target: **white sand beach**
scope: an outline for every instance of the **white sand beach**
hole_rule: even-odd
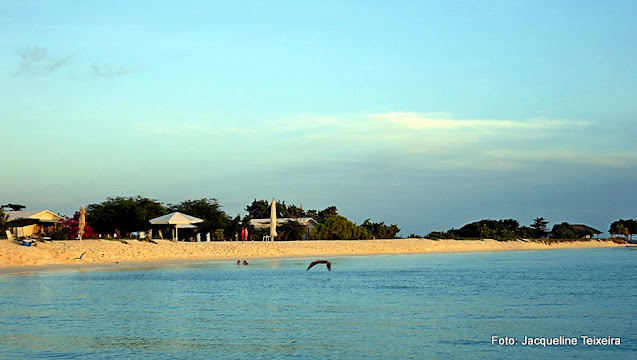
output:
[[[75,267],[146,262],[169,261],[203,261],[295,257],[315,257],[398,254],[457,252],[480,252],[503,251],[621,247],[626,245],[602,240],[571,242],[562,242],[550,245],[538,242],[516,241],[503,242],[492,240],[440,240],[418,239],[394,239],[389,240],[323,241],[239,242],[175,242],[164,240],[158,240],[154,243],[135,240],[116,241],[112,240],[52,241],[38,242],[36,247],[26,247],[7,240],[0,242],[0,271],[23,267],[42,267],[66,265]],[[81,259],[75,259],[83,255]]]

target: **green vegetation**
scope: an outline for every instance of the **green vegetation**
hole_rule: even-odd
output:
[[[198,226],[202,234],[210,233],[213,240],[234,239],[234,235],[240,231],[242,227],[248,227],[251,235],[259,237],[266,235],[268,230],[256,230],[248,224],[251,218],[270,218],[270,202],[266,200],[255,200],[244,209],[249,213],[242,218],[238,215],[233,218],[223,211],[217,199],[207,198],[183,201],[177,204],[164,205],[157,200],[139,196],[133,197],[109,197],[104,202],[87,205],[86,223],[97,234],[115,234],[119,237],[130,237],[131,233],[150,228],[149,220],[176,211],[201,218],[205,221]],[[395,238],[400,230],[397,225],[387,225],[383,222],[374,223],[367,219],[362,225],[358,226],[339,214],[336,206],[330,206],[322,210],[305,210],[295,205],[287,205],[285,201],[277,202],[277,218],[297,218],[306,217],[315,219],[319,224],[310,235],[310,239],[354,239]],[[297,222],[291,221],[277,227],[278,240],[297,240],[305,237],[305,228]],[[53,239],[66,239],[77,233],[77,215],[51,234]],[[170,233],[169,227],[165,227],[161,232]],[[20,205],[7,204],[15,207]]]
[[[471,223],[465,225],[459,229],[451,229],[446,232],[439,232],[437,231],[429,233],[426,237],[435,239],[446,238],[471,239],[485,239],[485,238],[501,240],[512,240],[518,238],[527,238],[532,236],[533,232],[532,228],[524,226],[520,227],[519,222],[513,219],[495,220],[487,219]]]
[[[3,210],[16,211],[20,211],[26,208],[26,206],[19,204],[14,204],[10,203],[8,204],[0,205],[0,208]]]
[[[313,218],[319,223],[310,234],[311,239],[337,240],[340,239],[366,239],[377,238],[382,239],[395,238],[400,231],[397,225],[385,225],[385,222],[373,223],[368,219],[362,224],[358,226],[339,214],[336,206],[331,206],[319,211],[312,209],[308,210],[304,210],[294,205],[288,205],[284,202],[276,202],[277,213],[277,217],[282,218]],[[281,226],[277,227],[278,237],[279,240],[285,240],[302,239],[304,235],[302,226],[295,222],[289,222]],[[266,200],[255,200],[244,209],[248,212],[248,218],[269,218],[271,204]],[[265,235],[265,230],[259,235]]]
[[[0,208],[0,238],[4,238],[6,237],[5,233],[6,225],[8,219],[8,215],[6,214],[2,208]]]
[[[370,222],[370,219],[366,219],[361,225],[372,237],[379,239],[389,239],[396,238],[401,229],[397,225],[393,224],[388,226],[383,222],[376,223]]]
[[[495,220],[488,219],[470,223],[465,225],[459,229],[451,229],[447,231],[433,231],[426,235],[426,238],[435,239],[440,239],[444,238],[453,239],[493,239],[503,241],[519,239],[543,239],[544,242],[549,242],[590,238],[596,235],[597,230],[583,225],[574,225],[564,222],[554,225],[549,232],[546,227],[549,222],[542,217],[534,218],[533,223],[528,226],[520,226],[519,222],[513,219]],[[632,239],[632,234],[637,233],[637,221],[633,220],[620,220],[613,222],[609,231],[612,234],[625,236],[627,240]],[[414,233],[409,237],[415,237]]]
[[[346,218],[340,215],[331,215],[326,218],[322,219],[316,227],[310,232],[310,239],[333,240],[364,239],[371,239],[371,234],[366,229],[361,226],[357,226]]]
[[[177,204],[172,204],[168,206],[166,213],[179,212],[200,218],[205,221],[197,226],[201,229],[201,233],[205,234],[209,232],[213,233],[221,228],[221,240],[224,235],[228,238],[232,238],[241,226],[237,223],[237,219],[233,219],[221,209],[217,199],[211,198],[204,198],[197,200],[187,200]],[[151,216],[146,222],[152,218]]]
[[[578,237],[575,230],[571,226],[568,222],[562,222],[561,224],[557,224],[553,226],[551,233],[551,238],[556,239],[573,239]]]
[[[120,237],[124,236],[129,237],[131,232],[149,228],[149,220],[168,213],[166,208],[156,200],[138,196],[136,197],[123,197],[107,198],[107,200],[99,204],[91,204],[87,206],[86,222],[90,224],[97,233],[116,233]]]
[[[621,219],[612,223],[608,231],[613,236],[625,236],[627,240],[632,241],[632,236],[637,233],[637,220],[631,219],[627,220]]]

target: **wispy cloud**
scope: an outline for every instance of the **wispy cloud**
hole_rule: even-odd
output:
[[[116,66],[109,64],[98,64],[94,62],[90,66],[91,73],[93,76],[101,78],[111,78],[123,76],[136,72],[136,69],[132,68],[133,67]]]
[[[496,169],[512,170],[549,164],[562,164],[585,165],[603,168],[627,168],[637,166],[637,151],[615,151],[603,148],[603,138],[598,138],[596,151],[590,149],[590,134],[585,131],[591,124],[585,121],[567,119],[535,118],[520,120],[480,119],[465,119],[446,113],[391,112],[347,117],[306,117],[297,119],[291,127],[307,143],[311,143],[333,152],[366,154],[381,153],[391,153],[394,158],[404,156],[411,159],[419,158],[424,159],[413,166],[432,166],[437,168]]]
[[[587,145],[586,139],[579,139],[586,131],[570,131],[575,128],[587,129],[588,123],[575,120],[540,118],[524,120],[460,119],[446,113],[386,113],[349,116],[303,116],[290,120],[253,122],[241,124],[225,124],[217,119],[197,122],[139,122],[134,127],[134,131],[154,135],[166,135],[191,141],[193,137],[207,137],[231,144],[238,142],[261,145],[262,152],[255,156],[273,155],[289,164],[310,159],[317,161],[338,158],[345,161],[374,157],[394,162],[398,159],[408,159],[413,168],[448,169],[516,170],[553,164],[587,165],[603,168],[623,168],[637,166],[637,152],[592,151]],[[568,136],[569,142],[564,142],[564,136]]]
[[[584,122],[539,118],[521,121],[503,120],[475,119],[462,119],[452,118],[452,115],[447,113],[425,113],[396,112],[394,113],[370,114],[371,118],[387,120],[399,126],[414,130],[431,129],[537,129],[554,128],[568,126],[579,126],[588,125]]]
[[[178,121],[168,122],[139,122],[132,125],[134,131],[151,135],[167,135],[184,138],[191,138],[195,136],[244,136],[257,133],[259,129],[219,125],[211,123],[187,123]]]
[[[16,71],[14,72],[14,76],[25,75],[23,74],[38,75],[47,75],[67,65],[72,62],[73,56],[69,55],[63,56],[50,56],[47,49],[42,47],[35,46],[27,49],[19,53],[19,55],[21,60]]]
[[[594,166],[610,168],[628,168],[637,166],[637,153],[632,152],[593,153],[586,150],[567,149],[555,150],[528,150],[506,149],[494,149],[485,152],[491,157],[498,160],[521,164],[530,162],[539,163],[565,163],[576,164],[584,166]]]

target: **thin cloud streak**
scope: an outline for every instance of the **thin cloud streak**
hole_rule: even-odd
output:
[[[454,119],[449,117],[450,115],[445,113],[431,114],[409,113],[385,113],[383,114],[374,114],[368,115],[372,118],[383,119],[412,130],[435,129],[462,129],[466,128],[471,129],[540,129],[555,128],[569,126],[583,126],[588,125],[586,122],[558,120],[541,118],[522,121],[500,120],[492,120],[484,119],[476,120]]]
[[[288,164],[306,161],[310,158],[320,161],[327,157],[336,156],[353,161],[383,152],[395,158],[405,157],[420,160],[413,163],[414,168],[464,169],[471,170],[499,170],[512,171],[538,166],[542,163],[586,165],[602,168],[629,168],[637,166],[637,154],[629,152],[592,153],[576,142],[567,147],[560,139],[560,134],[574,127],[586,128],[588,124],[584,122],[541,118],[522,121],[500,120],[461,120],[452,118],[449,114],[388,113],[347,117],[327,116],[307,116],[287,121],[266,121],[244,127],[217,125],[218,121],[194,123],[165,122],[159,123],[144,122],[133,125],[133,131],[153,135],[165,135],[190,141],[193,137],[210,136],[232,143],[234,138],[247,143],[264,143],[263,134],[268,134],[268,139],[275,139],[276,145],[267,147],[262,155],[271,154]]]
[[[114,66],[110,64],[98,64],[93,62],[90,67],[91,73],[93,76],[101,78],[111,78],[124,76],[132,73],[136,72],[136,69],[122,66]]]
[[[71,63],[74,57],[70,55],[59,57],[50,57],[47,49],[42,47],[34,46],[19,53],[21,60],[16,71],[14,72],[14,76],[25,75],[23,74],[36,75],[47,75]]]

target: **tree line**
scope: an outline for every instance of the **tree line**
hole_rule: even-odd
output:
[[[176,204],[164,204],[155,199],[138,196],[129,197],[109,197],[103,202],[87,205],[86,210],[86,224],[84,238],[96,237],[100,234],[116,235],[121,238],[131,237],[133,233],[151,228],[149,220],[173,212],[179,212],[200,218],[204,221],[197,225],[201,234],[210,233],[213,240],[232,239],[244,227],[250,229],[253,238],[260,238],[268,233],[268,229],[255,229],[250,226],[250,219],[269,218],[271,205],[269,201],[256,199],[244,208],[248,215],[231,217],[223,209],[216,198],[207,198],[186,200]],[[357,225],[338,213],[338,209],[334,205],[321,210],[305,209],[282,201],[276,203],[277,218],[312,218],[318,223],[310,233],[310,239],[322,239],[326,240],[351,239],[395,238],[400,230],[396,224],[386,225],[383,221],[376,223],[366,219],[361,225]],[[305,228],[297,221],[290,221],[277,226],[278,240],[297,240],[305,238]],[[76,237],[79,223],[79,210],[72,217],[68,218],[50,235],[54,239],[70,239]],[[1,207],[5,209],[18,210],[24,209],[24,205],[8,204]],[[3,225],[4,213],[0,213],[0,227]]]
[[[588,237],[592,237],[595,235],[590,229],[577,227],[567,222],[558,223],[553,225],[549,232],[547,225],[550,223],[541,217],[535,219],[529,226],[521,226],[517,220],[511,219],[494,220],[490,219],[485,219],[467,224],[458,229],[453,228],[446,231],[433,231],[426,235],[426,238],[437,239],[445,238],[462,239],[488,239],[505,240],[522,239],[526,238],[531,239],[547,238],[556,239],[578,239]],[[620,219],[612,223],[608,231],[613,237],[618,236],[625,237],[626,240],[632,240],[632,235],[637,234],[637,220],[626,220]],[[413,234],[409,237],[419,237]]]

